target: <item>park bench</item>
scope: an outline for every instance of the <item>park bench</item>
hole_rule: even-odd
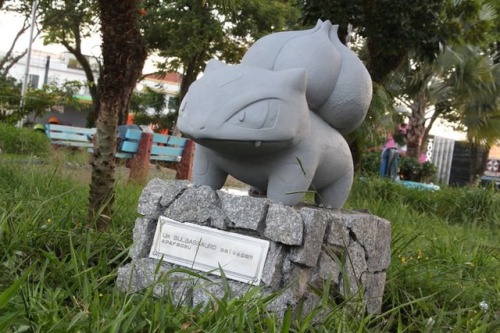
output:
[[[124,139],[119,143],[115,156],[118,159],[124,159],[129,160],[130,174],[128,179],[142,182],[146,180],[149,168],[150,161],[167,162],[174,163],[177,172],[176,179],[189,179],[191,171],[191,163],[193,151],[193,142],[184,138],[173,136],[145,132],[135,129],[127,129]],[[81,147],[86,149],[92,153],[94,146],[93,138],[96,132],[96,128],[85,128],[52,124],[46,124],[46,133],[52,144],[55,145],[73,147]]]
[[[92,139],[96,132],[96,128],[83,128],[70,126],[51,124],[46,124],[46,133],[52,144],[65,146],[76,147],[93,148],[93,143]]]

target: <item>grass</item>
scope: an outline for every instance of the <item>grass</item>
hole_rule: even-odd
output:
[[[56,152],[47,164],[9,163],[0,163],[0,331],[5,332],[337,332],[492,332],[500,330],[500,253],[498,232],[500,208],[499,194],[489,190],[473,188],[447,188],[435,193],[410,190],[376,179],[357,180],[346,208],[367,210],[390,221],[392,225],[392,262],[388,272],[382,315],[369,315],[353,311],[352,306],[325,297],[323,306],[300,318],[293,318],[287,312],[282,323],[271,313],[265,312],[265,305],[272,299],[263,297],[258,288],[251,287],[241,299],[228,297],[192,308],[175,304],[168,299],[158,299],[152,296],[152,288],[138,294],[126,295],[114,287],[118,267],[129,261],[128,254],[141,186],[128,184],[126,172],[120,167],[117,173],[116,210],[112,226],[108,232],[98,233],[84,226],[88,189],[89,171],[86,165],[86,154]],[[153,169],[152,176],[172,176],[171,171]]]
[[[500,206],[500,196],[491,189],[469,188],[445,188],[441,191],[435,192],[408,190],[396,184],[378,179],[357,182],[349,202],[350,208],[362,207],[392,222],[392,261],[388,275],[384,305],[387,310],[395,306],[419,298],[425,299],[402,309],[398,325],[413,331],[493,332],[500,328],[500,249],[498,229]],[[489,311],[483,311],[480,305],[483,301],[489,305]]]

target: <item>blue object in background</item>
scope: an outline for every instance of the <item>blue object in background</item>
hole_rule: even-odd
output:
[[[440,188],[438,185],[422,183],[411,181],[397,181],[396,183],[400,184],[408,188],[425,190],[429,190],[433,191],[440,190]]]
[[[394,180],[399,179],[398,173],[399,169],[399,153],[396,147],[390,147],[384,149],[381,154],[380,175],[383,177],[388,177]]]
[[[381,154],[380,176],[389,178],[397,183],[402,185],[408,188],[425,190],[429,190],[433,191],[440,190],[439,186],[432,184],[421,183],[417,182],[411,181],[400,180],[398,172],[399,172],[399,162],[400,156],[397,148],[393,147],[388,147],[383,150]]]

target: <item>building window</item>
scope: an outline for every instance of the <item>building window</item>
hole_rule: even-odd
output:
[[[29,87],[33,89],[37,89],[38,88],[39,80],[39,75],[30,74],[29,77]]]
[[[168,99],[167,103],[167,107],[168,111],[166,112],[175,112],[177,109],[179,105],[179,98],[176,96],[168,96],[167,99]]]

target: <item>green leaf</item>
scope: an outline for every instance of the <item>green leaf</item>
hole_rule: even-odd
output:
[[[16,318],[19,314],[18,312],[16,312],[0,317],[0,331],[4,331]]]
[[[30,270],[26,270],[23,275],[4,291],[0,294],[0,309],[2,309],[8,303],[10,299],[14,297],[17,292],[28,276]]]

